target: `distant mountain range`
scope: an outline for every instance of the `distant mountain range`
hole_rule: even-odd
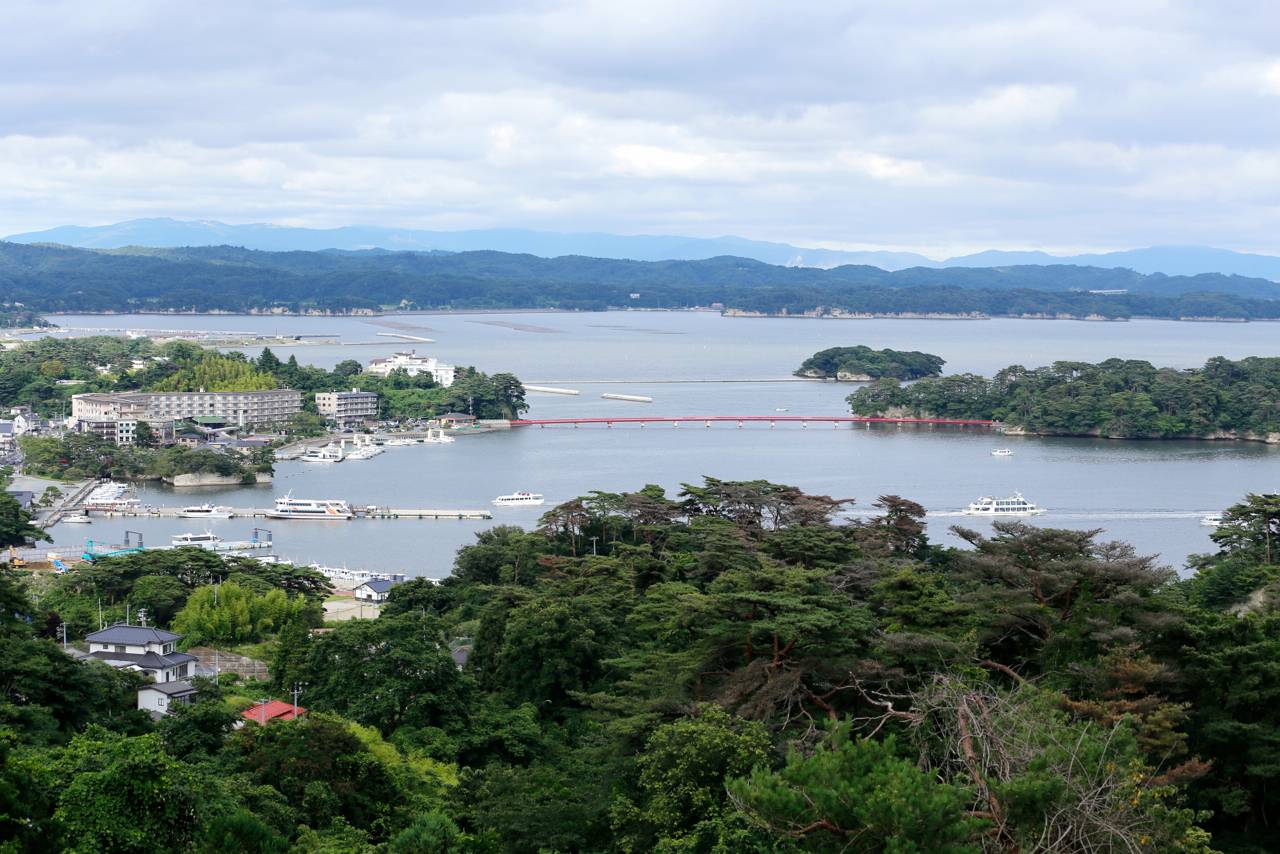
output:
[[[739,257],[649,262],[579,256],[542,257],[489,251],[457,252],[395,252],[380,249],[270,252],[229,246],[92,250],[50,245],[0,242],[0,303],[36,311],[140,312],[144,311],[371,312],[393,309],[672,309],[714,307],[763,314],[925,314],[1059,317],[1280,318],[1280,282],[1210,273],[1193,276],[1143,275],[1130,270],[1066,265],[1020,265],[984,268],[909,268],[892,272],[866,265],[844,265],[830,269],[774,265]]]
[[[1190,275],[1217,273],[1280,281],[1280,257],[1197,246],[1160,246],[1105,253],[1056,256],[1036,251],[990,251],[938,260],[911,252],[830,250],[734,237],[699,238],[655,235],[619,235],[603,233],[560,233],[513,229],[435,231],[364,226],[316,229],[260,224],[232,225],[214,221],[157,218],[132,220],[105,226],[62,226],[42,231],[11,235],[4,240],[19,243],[53,243],[82,248],[115,249],[131,246],[164,248],[227,245],[269,251],[368,250],[461,252],[483,250],[527,254],[548,258],[572,255],[642,261],[699,260],[732,255],[774,265],[828,268],[845,265],[866,265],[892,271],[910,268],[1001,267],[1020,265],[1072,265],[1130,269],[1143,274]]]

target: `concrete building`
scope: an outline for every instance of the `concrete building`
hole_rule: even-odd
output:
[[[301,393],[291,388],[258,391],[228,392],[165,392],[89,393],[72,395],[72,417],[83,432],[92,432],[121,444],[131,444],[137,421],[146,421],[157,432],[171,431],[174,422],[191,419],[214,420],[239,427],[284,424],[301,411]]]
[[[409,376],[417,376],[424,373],[430,374],[438,385],[448,387],[454,382],[456,370],[454,366],[441,363],[436,359],[418,356],[415,350],[407,353],[399,352],[387,358],[373,359],[366,368],[366,372],[384,377],[397,370],[403,370]]]
[[[367,420],[376,419],[378,412],[378,394],[353,389],[349,391],[329,392],[317,392],[315,396],[316,407],[319,414],[342,428],[362,423]]]

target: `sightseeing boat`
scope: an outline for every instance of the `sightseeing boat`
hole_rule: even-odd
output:
[[[338,520],[349,520],[354,518],[354,512],[347,501],[338,499],[296,499],[288,496],[275,500],[273,508],[265,513],[265,517],[277,519],[304,519],[329,521]]]
[[[544,496],[540,494],[521,491],[506,495],[501,495],[493,499],[492,504],[496,506],[538,506],[544,504]]]
[[[987,496],[982,497],[968,505],[966,509],[962,511],[964,515],[981,516],[1031,516],[1044,514],[1048,510],[1026,500],[1020,492],[1015,492],[1012,496],[1000,498]]]

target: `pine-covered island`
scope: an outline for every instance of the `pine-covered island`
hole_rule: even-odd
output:
[[[889,349],[876,350],[863,345],[848,347],[835,347],[821,350],[806,360],[794,374],[801,377],[852,382],[867,382],[882,378],[901,380],[913,380],[940,375],[946,361],[937,355],[915,351],[900,351]]]
[[[887,376],[847,397],[854,415],[985,419],[1003,422],[1010,431],[1049,436],[1089,436],[1120,439],[1170,439],[1183,438],[1260,441],[1280,445],[1280,358],[1248,357],[1237,361],[1215,356],[1198,369],[1157,368],[1147,361],[1112,358],[1096,364],[1063,360],[1034,370],[1015,364],[989,378],[969,373],[923,379],[906,386]]]

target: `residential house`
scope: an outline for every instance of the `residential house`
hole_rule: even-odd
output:
[[[161,684],[186,679],[194,674],[194,656],[175,651],[175,643],[181,640],[181,635],[151,627],[119,623],[85,636],[89,646],[89,657],[103,661],[117,668],[139,671],[151,676],[157,684]]]
[[[13,421],[0,421],[0,451],[6,451],[13,448],[16,442],[17,435]]]
[[[282,721],[293,720],[306,714],[307,710],[303,707],[277,700],[270,700],[264,703],[256,703],[242,712],[242,718],[247,721],[263,725],[276,721]]]
[[[471,414],[452,412],[439,416],[438,420],[443,427],[463,427],[472,426],[477,422],[477,418]]]
[[[376,603],[385,602],[389,596],[390,590],[400,582],[393,580],[388,579],[384,580],[369,580],[353,589],[353,593],[356,599],[363,602]]]
[[[7,494],[17,501],[21,508],[28,511],[32,510],[36,499],[35,492],[24,490],[6,490]]]
[[[137,708],[150,713],[155,719],[170,713],[174,706],[191,704],[199,691],[189,682],[182,679],[168,682],[147,685],[139,689],[137,696]]]

